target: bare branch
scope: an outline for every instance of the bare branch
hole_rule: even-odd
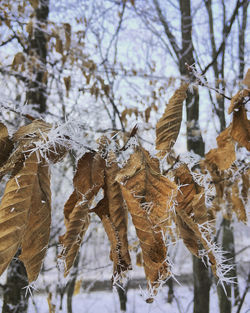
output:
[[[221,44],[214,56],[212,61],[208,64],[202,72],[202,75],[204,75],[211,66],[213,66],[221,52],[222,52],[225,46],[227,37],[229,36],[232,26],[238,13],[239,8],[248,0],[244,0],[242,1],[238,0],[234,10],[231,17],[229,21],[225,27],[224,32],[224,36]]]

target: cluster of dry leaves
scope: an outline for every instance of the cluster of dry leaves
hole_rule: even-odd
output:
[[[194,171],[198,171],[202,174],[209,172],[211,176],[211,184],[215,185],[216,195],[210,208],[205,207],[205,187],[197,183],[188,165],[177,161],[168,172],[168,176],[161,173],[158,159],[140,146],[136,146],[129,159],[121,169],[118,165],[117,154],[109,149],[110,143],[106,137],[100,138],[98,151],[87,152],[79,159],[73,182],[74,190],[64,207],[64,212],[66,231],[59,239],[63,247],[60,257],[65,261],[65,276],[67,275],[74,262],[85,233],[90,223],[90,216],[93,212],[98,215],[108,236],[111,248],[110,257],[113,262],[113,274],[114,280],[131,268],[131,262],[127,234],[127,214],[130,213],[140,244],[145,272],[149,288],[154,296],[161,283],[171,275],[167,252],[166,235],[173,236],[172,225],[174,225],[178,236],[182,238],[188,249],[197,257],[201,257],[200,250],[205,251],[214,274],[216,277],[219,265],[212,249],[211,232],[203,231],[201,225],[210,225],[216,212],[221,208],[227,209],[227,217],[231,217],[230,211],[234,210],[239,220],[246,222],[245,202],[249,185],[247,167],[246,165],[234,181],[230,177],[235,169],[235,144],[245,147],[249,152],[250,123],[247,118],[245,104],[250,95],[250,89],[240,90],[232,99],[228,114],[233,114],[232,123],[217,138],[218,148],[210,150]],[[48,134],[52,126],[40,120],[35,120],[30,124],[22,127],[10,138],[6,127],[0,123],[0,177],[10,174],[0,206],[0,275],[5,270],[19,248],[22,248],[20,258],[26,267],[29,283],[37,279],[49,241],[51,218],[51,199],[49,163],[54,163],[62,159],[66,151],[65,147],[48,143]],[[165,159],[176,141],[182,119],[182,108],[189,85],[184,83],[174,94],[170,100],[163,115],[156,126],[156,146],[159,158]],[[38,145],[47,141],[47,151],[41,151]],[[103,197],[98,203],[95,198],[101,189],[103,193]]]

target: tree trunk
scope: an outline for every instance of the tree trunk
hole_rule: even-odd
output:
[[[227,260],[228,258],[227,264],[231,265],[235,264],[235,259],[234,238],[233,229],[232,229],[230,221],[224,218],[222,224],[222,229],[221,227],[222,235],[222,244],[223,250],[227,252],[226,255]],[[232,284],[228,284],[224,283],[224,289],[222,285],[218,285],[217,290],[219,301],[219,303],[220,313],[231,313],[232,307],[231,297],[232,295]],[[235,278],[235,282],[237,285],[237,274],[236,265],[225,275],[230,278],[236,277]],[[240,297],[238,288],[234,288],[234,296],[236,304],[239,300]]]
[[[75,260],[74,263],[71,275],[71,278],[67,286],[67,313],[73,313],[72,306],[72,302],[75,286],[76,281],[78,273],[78,267],[80,256],[80,251],[77,255]]]
[[[127,284],[123,286],[116,286],[119,297],[120,303],[120,309],[122,312],[126,312],[127,295],[127,291],[128,287]]]
[[[26,297],[26,291],[24,287],[28,285],[27,274],[25,268],[22,262],[18,258],[20,251],[15,255],[8,268],[7,275],[7,281],[4,288],[3,303],[2,313],[22,313],[27,312],[28,304],[28,293]]]
[[[199,98],[198,89],[194,89],[192,94],[189,90],[187,96],[186,103],[187,125],[187,149],[201,156],[204,156],[204,143],[201,134],[199,123]],[[194,256],[193,259],[194,291],[194,306],[193,313],[209,313],[209,302],[210,284],[209,271],[202,261]],[[181,19],[182,41],[182,50],[180,64],[180,71],[182,75],[188,75],[185,64],[193,65],[195,62],[193,54],[194,52],[192,40],[192,22],[190,0],[180,0]]]
[[[40,113],[45,113],[47,96],[46,91],[47,85],[43,78],[46,71],[46,61],[47,53],[45,32],[49,10],[49,0],[40,0],[36,9],[34,10],[35,14],[36,22],[33,30],[34,34],[29,37],[28,60],[33,65],[33,74],[35,79],[30,81],[27,85],[26,99],[28,104],[29,104]],[[9,266],[7,274],[7,280],[4,289],[4,296],[2,313],[26,313],[28,309],[28,293],[26,297],[24,287],[28,285],[27,273],[22,262],[15,258],[20,254],[20,250]],[[32,63],[34,59],[36,60],[36,64]],[[33,60],[32,57],[35,57]]]

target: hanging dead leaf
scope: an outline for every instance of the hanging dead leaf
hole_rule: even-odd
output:
[[[74,295],[76,295],[80,293],[81,288],[83,280],[81,279],[79,280],[77,280],[75,284],[74,291]]]
[[[33,185],[32,195],[27,226],[21,244],[22,252],[19,258],[24,263],[27,273],[29,282],[36,280],[39,274],[41,267],[47,248],[50,234],[51,214],[51,203],[50,180],[49,165],[41,161],[38,166],[37,172],[35,176],[34,187]],[[38,158],[36,162],[39,162]]]
[[[52,303],[52,295],[50,291],[47,298],[47,300],[49,308],[49,313],[56,313],[56,305]]]
[[[169,213],[170,206],[173,204],[171,200],[176,190],[176,185],[163,176],[159,172],[159,164],[157,159],[151,158],[148,152],[142,149],[138,149],[131,155],[129,160],[123,169],[122,168],[115,179],[121,184],[122,193],[132,217],[133,224],[135,225],[137,235],[139,239],[143,255],[145,273],[150,286],[152,287],[155,293],[161,280],[166,279],[169,274],[168,265],[166,259],[167,253],[163,235],[165,228],[168,223]]]
[[[241,106],[238,111],[234,111],[233,116],[232,126],[231,135],[233,139],[243,146],[249,151],[250,151],[250,121],[248,120],[247,115],[245,108]]]
[[[23,53],[22,52],[18,52],[15,56],[12,63],[11,68],[12,66],[12,70],[17,71],[18,71],[18,70],[21,65],[21,68],[23,64],[24,66],[25,61],[25,57]]]
[[[179,186],[176,200],[177,204],[175,207],[177,227],[179,228],[179,234],[186,246],[190,251],[193,254],[200,258],[199,250],[205,249],[209,258],[214,275],[216,275],[217,265],[214,256],[208,243],[212,240],[207,233],[202,231],[202,228],[198,225],[204,225],[204,223],[209,222],[209,217],[208,212],[205,206],[204,188],[195,183],[189,170],[187,166],[183,164],[175,170],[175,179]]]
[[[248,169],[242,174],[241,179],[242,177],[242,184],[241,195],[245,203],[247,203],[249,196],[250,179],[250,169]]]
[[[229,108],[228,109],[228,114],[230,114],[234,111],[238,109],[243,106],[244,106],[244,102],[245,98],[250,97],[250,89],[245,89],[238,91],[235,96],[232,97]]]
[[[242,80],[243,84],[245,84],[250,90],[250,68],[249,68],[245,76],[243,82]]]
[[[215,164],[218,168],[220,171],[225,170],[229,168],[236,159],[235,148],[234,142],[233,142],[230,134],[231,134],[232,127],[230,126],[227,128],[222,132],[220,134],[216,139],[217,140],[218,148],[212,149],[205,155],[206,162],[208,162],[211,166],[211,164]]]
[[[232,192],[231,196],[232,206],[233,211],[235,212],[237,217],[239,221],[241,221],[245,223],[247,222],[247,218],[246,211],[244,204],[241,198],[240,197],[238,183],[238,181],[237,181],[233,184],[231,193]]]
[[[4,163],[8,160],[10,154],[14,147],[13,143],[12,142],[9,137],[7,128],[4,124],[0,123],[0,167],[2,167]]]
[[[125,208],[120,187],[115,178],[119,170],[118,165],[116,161],[115,155],[112,151],[108,153],[103,153],[103,155],[107,155],[106,160],[106,166],[104,172],[104,197],[97,205],[93,210],[100,218],[102,222],[111,244],[111,257],[113,261],[113,275],[115,279],[118,273],[118,275],[127,270],[131,268],[131,262],[129,253],[128,249],[127,230],[127,212]],[[102,151],[103,143],[103,139],[100,143],[101,147],[100,148]]]
[[[59,36],[57,36],[56,39],[56,47],[55,45],[56,52],[57,52],[63,55],[63,43]]]
[[[33,22],[31,19],[28,24],[26,26],[26,30],[30,37],[32,37],[33,31]]]
[[[143,265],[143,256],[141,251],[137,253],[136,256],[136,265],[140,267],[144,266]]]
[[[71,87],[71,76],[67,76],[69,77],[64,77],[64,82],[66,90],[66,96],[69,97],[69,91]]]
[[[104,183],[104,171],[105,163],[103,159],[93,152],[86,153],[78,162],[77,170],[73,180],[74,186],[74,191],[66,203],[64,209],[66,232],[63,236],[60,236],[60,241],[63,246],[63,250],[60,257],[65,258],[65,277],[69,272],[70,268],[71,268],[80,247],[81,242],[89,224],[89,209],[95,196]]]
[[[37,9],[39,5],[39,0],[29,0],[29,1],[31,5],[34,9]]]
[[[21,170],[14,177],[10,179],[6,185],[5,191],[0,206],[0,276],[11,261],[20,245],[28,223],[29,212],[32,202],[33,191],[36,183],[36,176],[38,168],[38,162],[37,155],[34,153],[26,159]]]
[[[189,84],[183,84],[180,88],[176,90],[173,96],[171,97],[163,115],[158,122],[156,126],[156,149],[161,151],[157,154],[161,157],[164,157],[168,151],[172,148],[178,136],[181,124],[182,118],[182,112],[183,102],[187,96],[186,92],[188,88]]]
[[[71,25],[68,23],[64,23],[63,26],[64,26],[65,34],[66,41],[65,44],[65,50],[69,51],[68,50],[70,49],[71,41]]]

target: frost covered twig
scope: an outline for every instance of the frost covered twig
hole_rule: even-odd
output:
[[[192,73],[195,78],[198,85],[206,87],[209,89],[213,90],[225,98],[229,100],[233,99],[232,98],[227,96],[220,90],[211,86],[208,82],[205,76],[206,75],[199,74],[194,65],[192,65],[190,66],[189,64],[185,63],[185,65],[188,71]]]

